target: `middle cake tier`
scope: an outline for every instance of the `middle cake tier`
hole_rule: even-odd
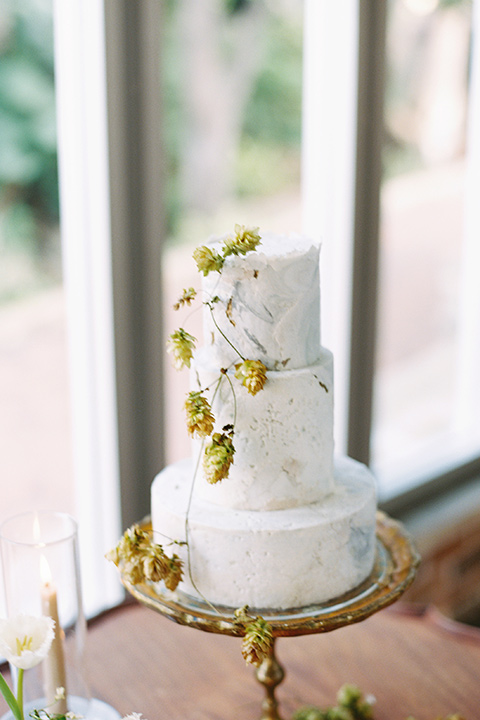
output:
[[[307,368],[267,372],[267,380],[262,390],[252,397],[231,372],[218,383],[219,373],[203,362],[200,354],[193,364],[193,389],[205,389],[214,413],[216,432],[233,423],[235,455],[227,477],[212,486],[203,476],[201,460],[195,482],[194,495],[213,504],[241,510],[278,510],[303,506],[320,500],[333,490],[333,358],[330,351],[322,348],[319,362]],[[203,452],[204,442],[194,440],[194,460]]]

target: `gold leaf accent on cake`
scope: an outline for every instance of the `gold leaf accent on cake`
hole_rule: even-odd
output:
[[[235,327],[235,322],[233,319],[232,314],[232,310],[233,300],[231,296],[228,302],[226,310],[226,315],[230,323]]]
[[[321,387],[322,387],[325,392],[328,393],[329,391],[327,385],[320,380],[317,375],[314,374],[314,376],[317,380],[320,386]]]

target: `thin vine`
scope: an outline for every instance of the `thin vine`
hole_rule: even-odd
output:
[[[191,584],[200,597],[218,614],[217,609],[202,593],[196,585],[191,566],[189,518],[193,499],[195,483],[203,457],[203,471],[206,480],[213,484],[224,480],[228,475],[235,451],[234,435],[237,418],[237,400],[234,386],[229,373],[230,368],[220,368],[219,375],[210,403],[205,396],[209,388],[188,392],[185,404],[188,432],[201,438],[201,444],[191,484],[185,518],[185,540],[177,543],[187,547],[187,570]],[[135,524],[126,531],[117,546],[105,556],[122,569],[122,574],[133,583],[164,581],[168,589],[175,590],[183,576],[183,561],[175,554],[168,558],[160,544],[154,542],[153,536]],[[234,233],[224,238],[220,253],[206,245],[198,248],[192,253],[198,269],[205,276],[214,271],[220,273],[227,257],[231,255],[244,255],[255,250],[260,243],[259,229],[235,225]],[[246,607],[235,612],[234,620],[244,634],[242,653],[247,663],[259,665],[272,649],[273,636],[269,624],[260,616],[252,617]],[[213,322],[218,332],[237,354],[242,362],[234,365],[234,375],[252,396],[262,390],[267,380],[267,369],[261,361],[245,359],[217,324],[212,303],[219,301],[216,297],[203,303],[209,308]],[[172,354],[175,368],[179,370],[185,367],[190,368],[197,340],[182,327],[171,334],[167,343],[167,351]],[[228,380],[233,398],[233,422],[224,426],[221,432],[213,432],[215,419],[211,407],[220,388],[223,377]],[[175,311],[192,303],[196,296],[196,291],[191,287],[185,290],[174,306]],[[231,320],[231,304],[227,308],[227,317]]]

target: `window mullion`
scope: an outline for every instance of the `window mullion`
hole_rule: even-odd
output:
[[[348,454],[360,461],[368,464],[370,459],[370,439],[372,420],[374,363],[375,359],[379,239],[380,193],[382,158],[383,96],[384,87],[386,23],[387,4],[381,0],[366,3],[358,2],[359,24],[357,139],[352,305],[351,322],[349,412],[348,429]]]
[[[108,113],[114,309],[122,521],[124,527],[142,518],[150,510],[150,484],[164,463],[162,360],[164,354],[162,330],[161,252],[164,235],[164,208],[162,197],[164,163],[161,144],[160,63],[162,17],[162,3],[157,0],[145,0],[133,3],[129,0],[117,0],[105,3],[108,97]]]

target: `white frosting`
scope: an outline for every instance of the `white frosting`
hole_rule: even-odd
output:
[[[333,464],[333,363],[331,353],[320,347],[319,248],[306,238],[263,235],[261,247],[245,256],[228,257],[220,275],[213,271],[204,280],[204,300],[219,298],[213,305],[214,321],[208,308],[205,315],[205,347],[196,353],[192,366],[192,389],[208,393],[216,420],[215,431],[220,432],[225,425],[234,424],[234,461],[227,478],[212,486],[204,479],[200,462],[195,474],[196,459],[171,465],[158,475],[152,486],[152,519],[154,532],[176,541],[185,541],[187,507],[188,511],[188,546],[173,546],[185,559],[185,577],[179,589],[223,606],[284,609],[323,602],[353,589],[367,577],[374,563],[376,501],[373,478],[365,467],[347,458]],[[244,359],[261,360],[268,368],[266,385],[253,397],[234,377],[234,364],[239,362],[239,355],[222,336],[222,331]],[[222,368],[229,374],[214,391]],[[197,442],[194,459],[201,449]]]
[[[197,592],[191,581],[187,570],[179,589],[196,597],[201,594],[213,603],[236,607],[247,604],[253,608],[293,608],[326,601],[339,596],[361,583],[371,572],[374,560],[375,492],[373,477],[366,467],[350,459],[342,458],[336,464],[336,491],[320,502],[297,508],[267,512],[228,510],[194,498],[189,515],[189,533],[190,563]],[[167,468],[157,476],[152,487],[152,523],[159,542],[166,542],[164,536],[176,540],[185,540],[185,514],[192,480],[193,468],[191,461],[182,461]],[[186,548],[175,545],[175,552],[184,556],[186,569],[188,565]]]
[[[232,256],[227,258],[220,274],[216,272],[209,273],[203,281],[204,301],[219,297],[213,308],[215,321],[221,330],[244,358],[260,360],[271,370],[305,367],[316,362],[319,358],[320,342],[319,247],[310,240],[299,236],[281,236],[264,234],[257,250],[240,257]],[[226,367],[233,362],[238,362],[238,355],[222,337],[212,319],[210,311],[206,306],[204,317],[204,336],[212,366]]]
[[[305,505],[319,500],[333,490],[333,358],[329,351],[323,349],[319,363],[308,368],[279,372],[269,371],[264,388],[252,397],[236,378],[231,377],[235,395],[227,379],[223,378],[212,405],[218,432],[224,426],[233,422],[236,414],[234,438],[235,453],[228,477],[214,485],[208,483],[200,472],[194,493],[213,504],[239,509],[262,510],[274,510]],[[195,372],[203,388],[212,383],[212,388],[208,394],[210,399],[214,392],[215,381],[219,376],[218,369],[209,371],[203,364],[195,362]],[[195,455],[203,451],[203,444],[197,441]]]

